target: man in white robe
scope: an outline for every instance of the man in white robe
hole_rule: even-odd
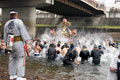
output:
[[[27,31],[23,22],[21,21],[23,20],[18,19],[18,12],[14,10],[13,10],[11,11],[10,12],[10,17],[11,19],[7,22],[6,23],[4,27],[4,40],[7,44],[8,36],[8,35],[11,30],[9,29],[13,29],[12,30],[14,37],[13,50],[10,54],[9,59],[9,73],[10,77],[9,80],[12,80],[16,78],[16,80],[26,80],[26,78],[23,78],[25,74],[25,59],[24,46],[24,42],[25,42],[31,39]]]

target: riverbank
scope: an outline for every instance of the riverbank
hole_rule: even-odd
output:
[[[37,73],[39,72],[36,70],[40,69],[39,63],[36,63],[37,61],[35,63],[33,59],[32,64],[29,59],[27,60],[26,69],[25,78],[27,78],[27,80],[48,80],[50,79],[46,78],[45,79],[41,77],[45,77]],[[9,79],[8,68],[8,60],[9,60],[7,55],[2,55],[4,54],[1,55],[0,53],[0,80],[8,80]]]
[[[120,26],[109,26],[105,25],[107,26],[76,26],[79,28],[90,28],[103,29],[120,29]],[[43,24],[36,24],[36,28],[39,27],[57,27],[59,25],[55,25]],[[0,24],[0,27],[2,27],[2,24]],[[73,27],[74,29],[74,24]],[[72,29],[72,26],[71,27]]]
[[[9,79],[8,74],[8,65],[7,67],[8,63],[8,57],[6,56],[5,58],[1,56],[3,55],[0,54],[0,80],[8,80]]]
[[[0,53],[0,80],[8,80],[9,79],[8,68],[8,60],[9,60],[7,55],[1,55]],[[27,64],[26,69],[26,73],[25,78],[26,76],[27,80],[41,80],[39,76],[38,75],[34,76],[30,76],[36,73],[31,70],[32,68],[32,67],[27,67],[31,65]],[[34,67],[33,68],[35,70]],[[43,78],[42,80],[44,80]],[[32,64],[32,66],[33,66],[33,65]],[[31,68],[31,69],[30,70],[30,68]]]
[[[79,28],[89,28],[102,29],[120,29],[120,26],[76,26]],[[36,27],[57,27],[57,25],[53,25],[43,24],[36,24]],[[72,29],[72,26],[71,27]],[[74,29],[74,26],[73,27]],[[76,28],[76,27],[75,26],[75,28]]]
[[[79,31],[83,31],[83,30],[87,32],[120,32],[120,26],[80,26],[74,27],[76,26],[70,26],[72,27],[68,27],[72,29],[76,28],[78,31],[79,33]],[[36,26],[37,30],[41,29],[44,30],[47,28],[51,28],[49,29],[54,28],[56,29],[58,26],[59,25],[55,25],[41,24],[36,24]],[[43,28],[44,28],[45,29],[43,29]],[[40,32],[41,32],[41,31],[40,30]],[[42,30],[42,32],[43,32],[43,31]]]

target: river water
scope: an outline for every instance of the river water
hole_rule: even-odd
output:
[[[30,73],[32,72],[34,74],[30,77],[32,78],[34,76],[39,76],[40,79],[49,80],[106,80],[108,69],[108,64],[104,64],[103,62],[100,66],[95,66],[90,63],[87,63],[83,65],[82,64],[78,65],[75,65],[74,69],[72,71],[72,69],[67,67],[63,67],[62,64],[59,64],[59,65],[56,63],[57,64],[45,62],[44,59],[37,59],[39,60],[34,60],[34,63],[33,61],[29,61],[28,65],[26,66],[30,67],[28,68]],[[31,67],[33,68],[31,70],[30,66]]]
[[[27,57],[26,72],[26,76],[24,76],[28,78],[28,80],[106,80],[107,75],[108,71],[109,63],[106,63],[102,62],[100,66],[96,66],[92,65],[91,61],[88,63],[77,65],[75,65],[74,69],[69,68],[67,67],[63,67],[61,62],[54,62],[50,63],[44,58],[39,58],[29,57],[28,59]],[[0,69],[6,69],[2,71],[4,71],[4,73],[8,73],[7,72],[8,57],[4,55],[0,55]],[[8,76],[8,74],[4,74],[2,73],[3,74],[2,77],[0,76],[1,79],[0,80],[7,80]],[[7,77],[5,76],[7,75]]]

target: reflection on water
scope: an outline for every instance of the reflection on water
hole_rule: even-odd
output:
[[[47,62],[48,61],[44,58],[37,58],[29,57],[28,59],[27,57],[26,72],[26,76],[28,79],[29,80],[106,80],[108,69],[109,64],[103,63],[99,66],[95,66],[91,64],[91,62],[85,64],[75,65],[74,69],[73,70],[67,67],[63,67],[61,62],[55,62],[51,63]],[[8,57],[6,56],[0,55],[0,61],[0,65],[2,64],[3,65],[5,65],[4,70],[6,67],[6,72],[8,68],[7,69]],[[3,66],[0,66],[1,68]],[[6,78],[5,80],[7,80]]]
[[[104,64],[104,63],[99,66],[95,66],[90,63],[83,64],[77,65],[76,64],[73,70],[67,67],[64,67],[63,68],[62,63],[52,62],[54,63],[49,63],[43,58],[39,59],[35,59],[31,57],[31,59],[30,57],[27,61],[27,66],[26,75],[30,77],[29,78],[33,80],[33,79],[42,80],[106,80],[107,73],[108,71],[108,64]]]

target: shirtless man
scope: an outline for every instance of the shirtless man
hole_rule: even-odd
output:
[[[62,52],[60,45],[60,43],[58,43],[56,49],[57,56],[56,60],[60,60],[64,57],[63,56],[61,52]]]
[[[56,51],[60,51],[61,54],[61,51],[60,44],[57,44]]]
[[[34,56],[39,56],[40,53],[38,52],[42,50],[40,47],[38,42],[37,41],[34,49]]]
[[[31,50],[31,46],[29,45],[30,41],[29,42],[25,42],[25,47],[24,45],[25,52],[29,58],[30,54],[29,54]]]
[[[65,56],[69,48],[67,45],[64,45],[64,47],[62,51],[62,55]]]

